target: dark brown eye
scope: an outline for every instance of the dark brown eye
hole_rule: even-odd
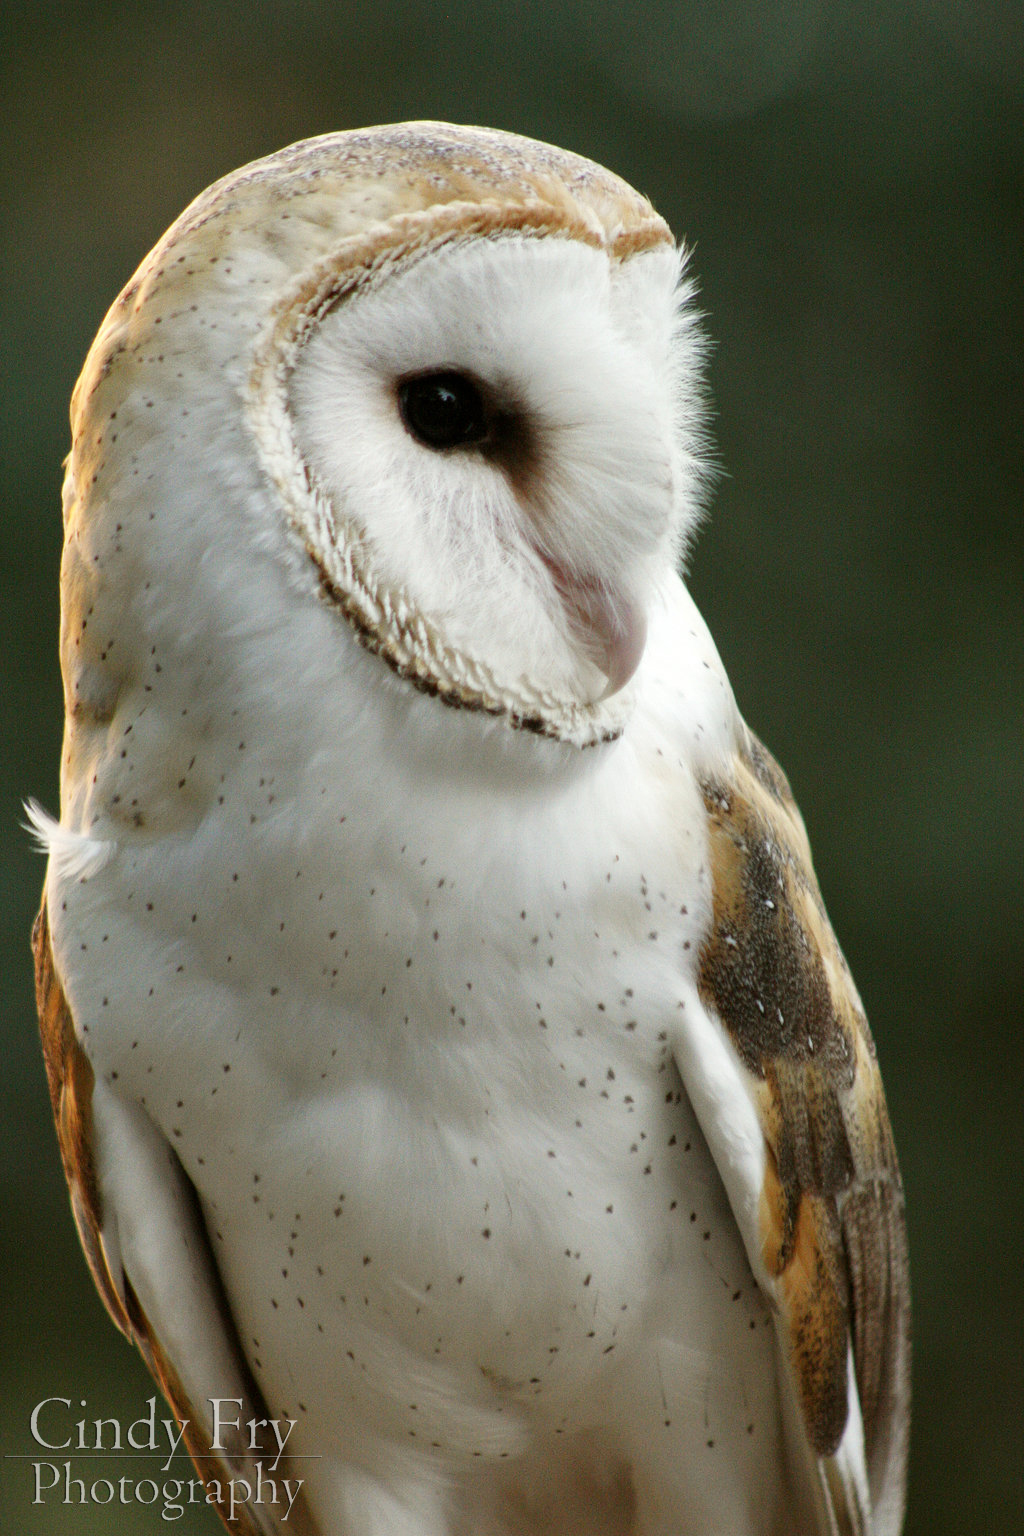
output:
[[[478,386],[464,374],[452,371],[440,371],[416,376],[401,383],[398,390],[399,407],[403,422],[410,434],[427,447],[439,451],[483,442],[487,438],[489,430],[484,399]]]

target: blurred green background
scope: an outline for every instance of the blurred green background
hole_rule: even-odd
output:
[[[41,1397],[66,1396],[85,1417],[138,1418],[152,1389],[138,1359],[105,1318],[78,1250],[60,1171],[34,1025],[27,940],[43,870],[18,825],[26,794],[56,810],[61,701],[56,659],[60,462],[68,446],[67,397],[105,308],[168,223],[213,178],[295,139],[338,128],[418,116],[488,124],[555,141],[607,164],[643,190],[692,244],[715,349],[709,362],[722,478],[691,576],[748,718],[786,765],[806,815],[827,900],[874,1023],[907,1184],[915,1292],[916,1406],[908,1528],[912,1536],[1024,1533],[1024,881],[1024,575],[1021,250],[1024,237],[1024,7],[1005,3],[697,0],[317,2],[164,0],[131,6],[27,4],[8,14],[0,47],[5,125],[0,212],[3,222],[3,720],[0,729],[5,1239],[3,1494],[12,1533],[158,1532],[159,1510],[31,1507],[28,1414]],[[194,1509],[172,1529],[214,1536],[213,1514]]]

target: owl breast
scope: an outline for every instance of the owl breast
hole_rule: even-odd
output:
[[[667,1033],[679,1009],[697,1005],[690,978],[708,908],[702,824],[669,769],[672,743],[639,726],[629,740],[587,756],[537,742],[545,772],[523,782],[513,817],[485,779],[410,781],[401,759],[371,781],[355,761],[283,765],[281,753],[222,753],[206,775],[219,785],[197,834],[157,853],[140,842],[72,895],[79,930],[93,907],[130,963],[104,982],[101,1037],[89,1041],[98,1074],[144,1102],[197,1188],[242,1338],[268,1402],[322,1450],[362,1433],[438,1438],[464,1456],[516,1448],[526,1422],[577,1425],[666,1329],[700,1354],[707,1382],[720,1380],[734,1342],[762,1366],[772,1343],[725,1194],[671,1059]],[[339,1391],[352,1413],[338,1420]]]

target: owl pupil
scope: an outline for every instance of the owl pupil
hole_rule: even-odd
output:
[[[401,415],[408,432],[426,446],[438,450],[482,442],[487,437],[488,427],[483,397],[477,385],[465,375],[450,370],[420,375],[400,383],[398,394]]]

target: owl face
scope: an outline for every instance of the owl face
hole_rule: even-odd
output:
[[[511,136],[428,124],[325,137],[287,150],[212,187],[171,229],[106,318],[75,397],[73,487],[78,509],[100,498],[129,564],[106,565],[97,601],[109,603],[122,570],[130,582],[115,618],[124,648],[134,636],[140,657],[189,642],[189,657],[271,614],[261,572],[244,551],[282,551],[302,600],[328,604],[361,643],[419,690],[580,746],[618,734],[632,704],[628,684],[643,655],[648,616],[694,522],[700,481],[699,338],[673,238],[645,199],[588,161]],[[177,607],[161,615],[149,595],[173,568],[189,576]],[[97,575],[83,543],[71,541],[68,568],[81,556],[85,585]],[[139,537],[139,480],[157,511]]]
[[[351,268],[343,251],[327,282],[338,287],[307,331],[305,304],[286,367],[272,370],[292,461],[290,513],[317,563],[333,576],[350,550],[360,547],[371,597],[419,616],[449,655],[444,669],[478,673],[527,712],[546,694],[585,705],[613,695],[628,681],[642,655],[646,612],[658,574],[674,559],[686,510],[686,483],[672,409],[671,345],[677,300],[678,258],[669,246],[635,255],[626,263],[565,234],[502,226],[464,237],[449,228],[420,245],[403,229],[384,260]]]

